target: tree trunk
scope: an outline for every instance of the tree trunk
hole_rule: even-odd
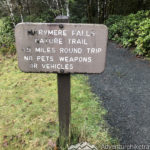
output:
[[[29,0],[26,0],[27,9],[28,15],[32,15],[31,14],[29,3]]]
[[[97,7],[98,11],[97,9],[98,17],[98,23],[102,22],[101,21],[100,8],[100,0],[97,0]]]
[[[69,18],[70,14],[69,5],[69,0],[67,0],[66,5],[66,9],[67,15]]]
[[[143,9],[143,5],[144,1],[142,0],[138,0],[138,10],[139,10]]]
[[[14,27],[15,27],[15,20],[13,11],[13,7],[11,6],[13,6],[10,0],[6,0],[6,2],[8,9],[9,10],[11,19]]]
[[[102,0],[101,7],[101,16],[100,23],[104,23],[105,15],[105,0]]]
[[[91,9],[92,5],[91,7],[92,1],[91,0],[87,0],[87,8],[88,20],[90,24],[92,21],[92,14]]]
[[[63,15],[63,5],[61,1],[62,0],[58,0],[59,7],[61,12],[61,15]]]
[[[23,12],[24,8],[22,3],[21,0],[18,0],[17,2],[19,7],[20,15],[21,22],[24,22],[23,16]]]

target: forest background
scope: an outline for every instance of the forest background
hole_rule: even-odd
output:
[[[109,28],[109,39],[114,40],[120,44],[125,47],[135,47],[134,51],[137,55],[144,56],[150,56],[150,10],[150,0],[1,0],[0,3],[0,52],[3,54],[15,54],[16,52],[14,41],[14,28],[17,23],[22,22],[48,22],[46,23],[54,22],[55,17],[59,15],[66,15],[70,17],[70,23],[105,23]]]

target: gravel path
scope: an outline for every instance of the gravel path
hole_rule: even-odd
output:
[[[121,144],[126,145],[135,144],[139,146],[143,144],[146,145],[150,144],[150,62],[139,59],[134,56],[127,50],[122,48],[118,48],[116,44],[109,42],[108,46],[107,61],[105,72],[99,75],[90,75],[89,78],[90,83],[94,92],[99,96],[102,101],[104,107],[108,110],[108,114],[106,118],[111,127],[112,127],[111,132],[113,136],[117,136],[119,139]]]

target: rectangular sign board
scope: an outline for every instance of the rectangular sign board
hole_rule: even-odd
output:
[[[41,73],[39,72],[48,73],[99,73],[103,72],[105,65],[106,52],[107,46],[108,30],[105,25],[93,24],[81,24],[59,23],[21,23],[16,26],[15,33],[16,43],[18,58],[18,64],[20,69],[24,72],[28,72]]]

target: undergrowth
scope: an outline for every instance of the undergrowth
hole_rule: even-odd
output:
[[[19,71],[15,55],[9,59],[5,57],[0,57],[0,144],[1,150],[48,150],[56,148],[56,142],[59,135],[58,134],[59,127],[58,126],[58,122],[57,91],[57,79],[55,74],[39,74],[23,73]],[[101,150],[102,145],[113,145],[116,141],[108,134],[108,127],[103,117],[107,114],[106,110],[102,107],[100,102],[98,102],[98,98],[92,93],[87,80],[89,79],[83,75],[73,75],[71,79],[71,97],[72,109],[71,126],[70,145],[85,141],[95,145]]]

